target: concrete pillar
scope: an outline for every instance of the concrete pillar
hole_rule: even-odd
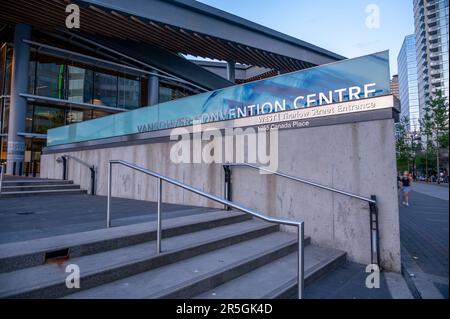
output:
[[[148,101],[149,105],[154,105],[159,103],[159,77],[155,75],[151,75],[149,76],[148,87]],[[157,75],[157,71],[153,71],[152,73],[156,73]]]
[[[231,60],[229,61],[227,61],[227,79],[232,82],[234,83],[235,81],[235,61]]]
[[[13,173],[14,163],[16,163],[16,175],[19,171],[20,163],[23,163],[25,150],[25,138],[17,133],[25,132],[26,120],[27,100],[19,95],[21,93],[27,93],[28,87],[28,74],[30,54],[29,44],[24,43],[22,40],[26,39],[31,40],[31,26],[24,24],[18,24],[15,26],[14,39],[14,45],[12,66],[11,87],[11,92],[9,116],[8,136],[7,157],[7,174]]]

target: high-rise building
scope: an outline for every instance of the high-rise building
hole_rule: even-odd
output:
[[[418,131],[420,128],[420,112],[417,65],[415,43],[416,43],[414,34],[405,37],[404,41],[397,59],[398,69],[398,78],[399,96],[401,108],[401,119],[406,118],[409,120],[410,126],[410,131]],[[391,92],[392,90],[392,84],[391,86]]]
[[[391,80],[390,83],[391,94],[393,94],[398,100],[399,98],[399,88],[398,75],[393,75]]]
[[[419,97],[421,116],[423,116],[423,109],[430,98],[440,89],[448,99],[449,95],[449,56],[448,52],[449,36],[449,0],[414,0],[414,14],[415,24],[416,46],[417,64],[419,91]]]

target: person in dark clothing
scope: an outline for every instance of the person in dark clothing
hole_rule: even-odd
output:
[[[409,194],[411,190],[412,179],[411,174],[407,171],[406,170],[401,178],[402,187],[403,201],[403,205],[408,206],[409,206]]]

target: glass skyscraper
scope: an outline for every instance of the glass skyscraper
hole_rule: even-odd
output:
[[[417,74],[417,65],[415,41],[415,35],[413,34],[405,37],[404,41],[397,59],[398,67],[398,72],[399,92],[401,107],[401,119],[406,118],[409,120],[410,126],[410,131],[418,131],[420,128],[420,115],[419,92]]]
[[[449,95],[449,55],[448,51],[449,39],[449,0],[414,0],[414,9],[417,63],[418,70],[419,97],[421,116],[423,116],[423,109],[431,96],[433,96],[437,91],[441,90],[448,99]]]

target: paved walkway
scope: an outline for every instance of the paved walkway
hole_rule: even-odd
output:
[[[428,183],[419,182],[413,184],[412,189],[416,192],[418,192],[426,195],[444,200],[449,200],[449,191],[448,184],[442,184],[440,185]]]
[[[448,298],[449,276],[449,212],[448,187],[433,185],[422,183],[415,183],[410,198],[410,207],[400,205],[400,224],[402,251],[402,261],[407,279],[409,276],[410,286],[418,291],[415,292],[423,298]]]
[[[333,271],[320,278],[311,285],[305,288],[305,298],[308,299],[412,299],[413,297],[402,275],[398,273],[384,272],[380,273],[380,288],[367,288],[365,284],[368,273],[365,272],[366,265],[359,264],[351,262],[347,262]]]
[[[47,196],[4,198],[0,199],[0,243],[28,240],[29,239],[40,238],[104,228],[106,224],[106,207],[107,199],[103,196],[79,195],[51,195]],[[151,202],[118,198],[113,198],[111,211],[112,225],[117,226],[144,222],[156,220],[157,203]],[[163,219],[208,212],[214,210],[209,208],[169,204],[162,204]]]

